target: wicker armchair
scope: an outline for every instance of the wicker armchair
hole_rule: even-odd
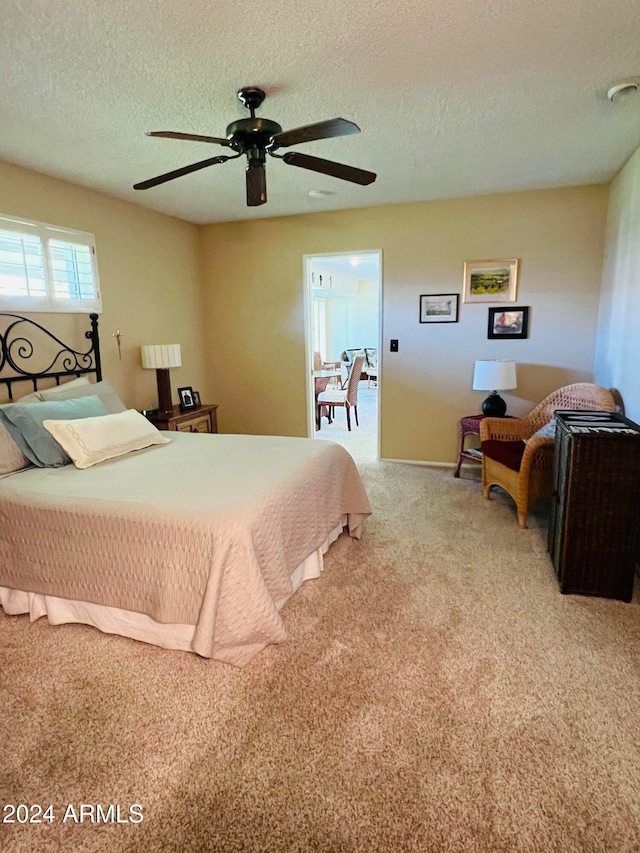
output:
[[[480,423],[480,433],[483,454],[482,463],[482,486],[485,499],[490,499],[490,490],[493,485],[501,486],[516,502],[519,527],[526,528],[526,518],[529,510],[537,504],[550,498],[553,490],[553,472],[554,438],[530,437],[552,419],[556,410],[596,410],[613,412],[615,408],[614,397],[605,389],[592,383],[577,383],[560,388],[548,396],[525,417],[517,418],[484,418]]]

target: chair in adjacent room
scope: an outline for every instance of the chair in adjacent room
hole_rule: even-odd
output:
[[[365,348],[366,359],[365,368],[365,372],[367,376],[367,388],[371,388],[373,386],[377,387],[378,383],[378,368],[377,349],[373,348]]]
[[[530,509],[542,502],[551,498],[553,489],[554,427],[554,415],[556,410],[586,410],[615,411],[615,401],[610,392],[600,386],[589,383],[577,383],[560,388],[545,398],[527,416],[519,418],[500,418],[488,417],[480,420],[480,430],[482,457],[482,485],[484,498],[489,500],[491,487],[495,485],[502,487],[515,501],[520,528],[526,528],[526,518]]]
[[[346,365],[348,372],[350,372],[355,362],[356,358],[362,356],[363,360],[360,379],[365,380],[367,379],[366,370],[368,358],[367,357],[367,353],[365,348],[351,348],[343,351],[341,357],[344,364]]]
[[[313,367],[314,373],[326,370],[335,370],[337,375],[330,377],[329,384],[340,385],[340,377],[338,373],[341,369],[342,365],[341,361],[336,361],[326,362],[322,360],[321,354],[318,350],[313,353]],[[320,390],[324,390],[324,388],[318,389],[318,384],[316,381],[316,391]],[[316,379],[322,378],[324,377],[316,377]]]
[[[321,421],[322,417],[326,417],[331,424],[331,414],[328,406],[318,405],[318,398],[319,394],[325,391],[330,381],[330,377],[315,377],[314,381],[315,389],[316,411],[316,428],[318,431],[321,427]]]
[[[355,360],[351,369],[346,389],[336,390],[326,390],[318,394],[316,398],[317,415],[316,419],[319,428],[323,406],[327,406],[331,414],[336,406],[345,408],[347,427],[350,432],[351,428],[350,412],[353,409],[357,426],[359,424],[357,410],[358,388],[362,366],[364,362],[364,356],[358,356]]]

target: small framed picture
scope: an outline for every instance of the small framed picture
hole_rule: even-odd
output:
[[[464,263],[463,296],[463,302],[468,303],[490,302],[497,303],[515,302],[516,298],[518,274],[518,259],[496,259],[492,260],[468,261]]]
[[[489,308],[488,327],[488,339],[526,339],[528,336],[528,321],[529,307],[513,307],[506,311],[500,308]]]
[[[178,392],[181,410],[186,410],[195,408],[194,395],[193,389],[190,387],[182,387],[178,388]]]
[[[194,406],[196,407],[200,407],[201,405],[201,400],[199,391],[194,390],[192,396],[193,396]]]
[[[419,317],[420,323],[453,323],[458,322],[458,312],[459,294],[429,294],[420,296],[420,308]]]

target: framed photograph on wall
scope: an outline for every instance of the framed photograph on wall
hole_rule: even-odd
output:
[[[180,409],[184,411],[195,408],[196,405],[194,401],[193,390],[191,387],[182,387],[177,389],[180,403]]]
[[[420,306],[419,317],[420,323],[453,323],[458,322],[458,312],[459,294],[429,294],[420,296]]]
[[[518,259],[496,259],[492,260],[467,261],[464,265],[463,298],[464,303],[491,302],[511,303],[516,301],[518,273]]]
[[[526,339],[528,336],[528,321],[529,307],[513,307],[506,311],[500,308],[489,308],[488,327],[488,339]]]

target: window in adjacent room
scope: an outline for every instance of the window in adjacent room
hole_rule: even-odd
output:
[[[61,228],[52,225],[0,215],[0,310],[43,312],[101,311],[101,306],[94,236],[90,233]]]
[[[314,297],[313,302],[313,344],[315,352],[320,352],[322,361],[327,361],[327,338],[326,315],[326,300]]]

